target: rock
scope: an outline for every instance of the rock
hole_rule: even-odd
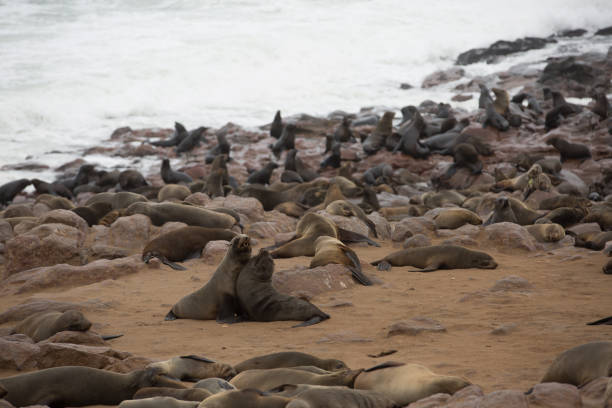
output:
[[[484,229],[485,234],[484,239],[480,241],[485,245],[494,247],[500,250],[515,250],[534,251],[537,249],[536,242],[532,235],[524,228],[517,224],[509,222],[503,222],[486,226]]]
[[[36,356],[37,364],[37,368],[42,369],[63,366],[83,366],[102,369],[116,362],[116,360],[123,360],[131,355],[125,352],[120,352],[106,346],[92,346],[63,343],[46,343],[40,345],[40,351]]]
[[[495,282],[493,286],[488,290],[492,292],[505,291],[512,291],[529,292],[533,288],[532,284],[525,279],[521,277],[513,275],[510,275],[499,280]]]
[[[442,406],[446,406],[447,401],[452,397],[448,394],[442,393],[438,393],[429,396],[425,398],[419,400],[408,405],[407,408],[437,408]]]
[[[6,273],[5,277],[26,270],[38,267],[48,266],[66,262],[79,263],[80,248],[86,236],[76,228],[63,224],[43,224],[21,235],[15,237],[6,243]]]
[[[469,94],[457,94],[452,97],[451,100],[457,102],[462,102],[473,99],[473,95]]]
[[[607,36],[612,35],[612,26],[611,26],[597,30],[594,35],[601,36]]]
[[[365,338],[359,335],[349,331],[343,331],[335,333],[330,333],[322,337],[315,342],[318,343],[358,343],[373,342],[374,340],[370,338]]]
[[[451,237],[441,242],[441,245],[445,245],[468,246],[474,246],[478,247],[479,245],[478,241],[477,241],[473,238],[467,235],[457,235],[452,237]]]
[[[495,335],[506,335],[516,330],[517,326],[516,324],[512,323],[508,324],[503,324],[498,326],[491,331],[490,334]]]
[[[578,60],[573,56],[568,57],[550,58],[548,63],[545,67],[538,81],[540,84],[553,87],[567,96],[580,97],[589,97],[589,92],[597,87],[601,87],[604,91],[609,88],[609,74],[597,67]]]
[[[206,205],[207,208],[221,207],[231,209],[246,217],[248,223],[252,223],[264,220],[264,211],[263,206],[258,199],[250,197],[242,197],[230,194],[226,197],[220,197],[216,198]]]
[[[216,265],[222,260],[226,253],[230,245],[230,242],[222,240],[216,240],[214,241],[209,241],[204,248],[202,252],[201,259],[207,264],[212,265]]]
[[[401,321],[393,324],[388,330],[387,337],[398,335],[416,335],[422,332],[446,332],[446,328],[439,322],[427,317],[416,317],[407,321]]]
[[[559,174],[559,178],[563,181],[556,187],[559,193],[563,194],[578,195],[584,197],[586,197],[589,191],[589,188],[583,180],[571,171],[566,169],[562,169]]]
[[[571,235],[578,236],[585,233],[593,232],[597,233],[601,232],[601,228],[597,222],[593,222],[591,223],[582,223],[569,227],[565,229],[566,233]]]
[[[395,224],[392,235],[392,240],[397,242],[402,241],[409,237],[419,234],[427,234],[433,232],[435,229],[435,224],[430,220],[423,217],[409,217],[411,218],[406,218]]]
[[[0,220],[0,242],[5,242],[10,239],[14,236],[13,232],[13,228],[12,228],[10,223],[6,222],[7,221]]]
[[[40,345],[46,343],[65,343],[85,345],[96,346],[106,346],[105,342],[100,335],[89,331],[84,332],[80,331],[61,331],[46,339],[38,343]]]
[[[272,237],[279,233],[292,232],[294,231],[297,224],[297,220],[278,211],[274,210],[265,213],[264,221],[256,222],[246,227],[246,233],[250,236],[263,239]]]
[[[142,250],[150,238],[151,228],[151,221],[149,217],[141,214],[137,214],[118,218],[110,227],[108,238],[108,245],[134,250]]]
[[[527,399],[523,391],[511,390],[501,390],[499,391],[495,391],[485,395],[481,399],[478,406],[480,408],[500,408],[504,407],[521,408],[528,408]]]
[[[403,244],[403,248],[412,248],[430,246],[431,242],[430,238],[420,233],[406,239]]]
[[[5,337],[0,338],[0,369],[25,370],[36,368],[36,363],[35,359],[40,349],[39,346],[30,343],[26,341],[13,341],[9,340]]]
[[[612,393],[610,396],[609,401],[605,401],[605,395],[608,384],[612,385],[610,377],[601,377],[591,381],[586,384],[581,386],[579,390],[583,408],[584,407],[609,407],[612,402]]]
[[[155,361],[144,357],[135,356],[131,356],[121,360],[116,360],[109,365],[104,368],[106,370],[121,373],[128,373],[137,370],[143,369],[149,364]]]
[[[313,297],[325,292],[343,290],[354,286],[355,282],[352,277],[350,270],[345,265],[333,264],[329,264],[324,266],[309,269],[302,267],[295,268],[297,269],[276,271],[273,275],[272,280],[273,287],[279,292],[295,296],[304,295],[308,297]]]
[[[287,242],[295,236],[295,232],[288,232],[286,233],[280,233],[275,235],[274,238],[275,245],[281,245]]]
[[[448,401],[448,407],[460,408],[477,407],[479,402],[484,395],[483,391],[481,387],[477,385],[471,385],[454,393]]]
[[[556,36],[561,37],[570,37],[568,38],[575,37],[580,37],[587,33],[587,30],[583,29],[567,29],[569,30],[564,30],[556,34]]]
[[[423,81],[421,87],[425,89],[440,85],[446,83],[461,79],[465,74],[465,70],[457,67],[453,67],[446,70],[437,71],[427,76]]]
[[[87,254],[93,258],[98,259],[114,259],[121,258],[129,256],[131,252],[127,249],[108,245],[98,244],[94,244],[90,249],[89,247]]]
[[[211,201],[210,197],[206,194],[204,193],[198,192],[188,196],[184,201],[193,204],[198,205],[205,206]]]
[[[529,407],[572,408],[581,407],[581,400],[579,391],[574,385],[555,383],[541,383],[534,386],[532,392],[527,397]]]
[[[3,287],[0,291],[0,293],[24,293],[46,288],[71,287],[85,285],[109,279],[115,279],[121,276],[137,272],[143,265],[139,255],[135,255],[130,257],[113,260],[98,260],[83,266],[75,266],[64,264],[58,264],[53,266],[43,267],[32,269],[12,275],[3,282]]]
[[[530,37],[526,37],[512,41],[498,41],[487,48],[479,48],[469,50],[459,55],[456,62],[457,65],[467,65],[479,62],[485,62],[490,63],[495,62],[498,57],[526,51],[534,49],[539,49],[544,48],[547,44],[556,42],[555,40],[542,38]]]
[[[377,212],[373,212],[367,216],[375,225],[376,231],[379,239],[383,240],[387,240],[391,238],[391,233],[392,229],[389,223],[381,214]]]
[[[384,208],[386,207],[390,207],[407,206],[411,204],[409,197],[394,194],[384,191],[376,195],[379,201],[380,206]]]
[[[39,224],[63,224],[74,227],[80,231],[85,235],[88,233],[89,228],[87,222],[82,218],[78,215],[72,211],[61,209],[56,209],[58,210],[53,210],[39,217]]]
[[[365,223],[355,216],[348,217],[337,215],[330,214],[323,210],[317,211],[317,213],[331,220],[340,228],[367,236],[369,235],[369,229]]]

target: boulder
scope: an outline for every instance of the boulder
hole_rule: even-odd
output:
[[[527,397],[529,407],[564,408],[574,408],[581,407],[581,401],[580,394],[576,386],[568,384],[552,383],[541,383],[534,386],[531,393]]]
[[[392,235],[392,240],[398,242],[417,234],[431,234],[435,229],[435,224],[429,219],[422,217],[408,217],[410,218],[405,218],[395,224]]]
[[[329,264],[324,266],[308,269],[304,267],[299,267],[295,269],[277,271],[273,274],[272,281],[273,287],[279,292],[296,296],[303,296],[310,298],[325,292],[341,290],[355,286],[355,282],[350,271],[345,265],[333,264]]]
[[[87,234],[89,228],[87,222],[73,211],[66,210],[62,209],[56,209],[48,212],[39,217],[39,225],[48,224],[62,224],[67,225],[73,227],[77,229],[85,235]]]
[[[35,359],[37,354],[40,350],[38,346],[27,341],[16,341],[12,340],[7,337],[2,337],[0,340],[0,369],[25,370],[36,368],[36,363]]]
[[[529,292],[533,288],[532,284],[525,279],[521,277],[513,275],[509,275],[495,282],[493,286],[488,291],[495,292],[503,291],[505,292],[510,291]]]
[[[446,70],[437,71],[427,76],[423,81],[421,87],[425,89],[437,86],[446,83],[461,79],[465,74],[465,70],[461,68],[457,67],[453,67]]]
[[[230,245],[230,242],[222,240],[215,240],[207,243],[202,252],[201,259],[207,264],[211,265],[215,265],[219,264],[227,252]]]
[[[457,58],[456,65],[467,65],[480,62],[494,63],[499,57],[530,50],[544,48],[547,44],[557,42],[553,39],[530,37],[526,37],[511,41],[507,41],[501,40],[494,43],[487,48],[480,48],[472,49],[460,54]]]
[[[246,223],[252,223],[264,220],[264,211],[263,206],[260,201],[255,198],[249,197],[242,197],[230,194],[226,197],[217,197],[206,205],[207,208],[212,208],[219,207],[231,209],[246,217]]]
[[[108,238],[108,245],[135,250],[142,250],[148,241],[149,241],[152,227],[150,218],[141,214],[136,214],[118,218],[110,227]]]
[[[413,336],[423,332],[446,332],[446,328],[439,322],[433,319],[426,317],[416,317],[409,320],[399,322],[392,324],[387,333],[387,337],[398,335],[408,335]]]
[[[480,241],[490,247],[493,247],[501,251],[513,251],[518,250],[531,251],[535,251],[537,247],[535,238],[523,227],[517,224],[509,222],[502,222],[490,225],[489,225],[484,228],[484,238]]]

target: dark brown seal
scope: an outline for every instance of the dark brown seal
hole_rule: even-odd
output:
[[[366,154],[371,155],[375,153],[383,147],[387,139],[393,132],[393,126],[392,124],[395,113],[390,111],[386,111],[383,116],[377,124],[374,132],[370,134],[362,144],[363,149]]]
[[[556,136],[548,139],[546,143],[555,147],[559,151],[560,155],[560,161],[563,162],[569,159],[586,159],[591,157],[591,153],[588,147],[583,144],[571,143],[560,137]]]
[[[235,370],[239,373],[243,371],[254,369],[260,369],[283,368],[302,366],[313,366],[321,368],[328,371],[338,371],[348,368],[344,362],[336,359],[322,359],[309,354],[292,351],[287,352],[279,352],[251,358],[234,366]]]
[[[195,226],[187,226],[163,234],[149,242],[142,251],[142,260],[147,264],[151,258],[158,258],[165,264],[177,270],[186,270],[183,266],[173,263],[183,261],[187,259],[199,257],[201,252],[208,242],[218,240],[230,241],[239,234],[228,229],[210,228]]]
[[[216,320],[220,322],[235,322],[239,310],[236,295],[236,280],[243,266],[249,261],[251,253],[250,238],[245,235],[240,235],[233,238],[226,254],[211,278],[202,288],[184,297],[176,303],[167,315],[165,320],[173,320],[180,318],[203,320]]]
[[[64,312],[43,312],[32,315],[25,319],[13,329],[14,332],[24,334],[31,338],[35,343],[46,339],[61,331],[87,331],[91,326],[91,322],[84,316],[82,312],[75,310],[68,310]]]
[[[292,320],[304,322],[293,327],[302,327],[318,323],[329,318],[328,315],[309,302],[298,298],[279,293],[272,287],[271,280],[274,269],[274,262],[268,251],[262,249],[257,256],[253,257],[243,268],[236,281],[236,294],[242,311],[249,320],[266,322]]]
[[[131,399],[136,391],[141,388],[159,386],[177,388],[185,388],[182,384],[162,375],[159,369],[153,368],[138,370],[125,374],[121,374],[88,367],[66,366],[51,368],[0,379],[0,386],[4,387],[8,392],[5,399],[17,407],[33,405],[46,405],[52,407],[76,407],[92,405],[117,405],[124,400]]]
[[[392,253],[380,260],[375,261],[370,264],[377,266],[379,270],[388,270],[393,266],[414,266],[421,269],[415,271],[420,272],[428,272],[440,269],[465,269],[470,268],[495,269],[497,264],[490,255],[483,252],[473,251],[459,246],[449,245],[437,245],[428,247],[412,248],[406,249]]]
[[[190,176],[185,173],[177,171],[172,170],[170,166],[170,162],[168,158],[163,159],[161,167],[161,176],[163,180],[166,184],[190,183],[194,180]]]
[[[127,208],[125,215],[142,214],[148,216],[154,225],[160,226],[167,222],[183,222],[191,226],[198,226],[210,228],[230,228],[234,225],[237,224],[235,218],[229,215],[192,205],[167,202],[162,203],[140,202],[136,202]]]
[[[23,189],[31,184],[31,181],[28,179],[20,179],[4,184],[0,188],[0,205],[5,205],[12,201],[16,195],[20,193]]]
[[[278,164],[273,162],[269,162],[261,169],[256,171],[249,175],[247,179],[247,183],[256,184],[260,184],[264,185],[270,183],[270,178],[274,169],[278,168]]]

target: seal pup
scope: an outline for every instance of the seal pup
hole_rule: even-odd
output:
[[[410,248],[394,252],[377,261],[372,262],[371,264],[378,267],[378,270],[389,270],[393,266],[414,266],[422,269],[416,270],[412,270],[409,272],[428,272],[440,269],[467,269],[471,268],[490,269],[495,269],[497,264],[491,256],[483,252],[470,250],[459,246],[449,245],[434,245],[428,247]]]
[[[557,356],[550,366],[540,382],[555,382],[568,384],[572,384],[579,387],[599,377],[608,377],[612,376],[612,341],[598,341],[584,344],[569,349]]]
[[[479,109],[486,109],[486,108],[489,103],[493,105],[493,100],[490,94],[490,92],[488,88],[483,83],[479,83],[478,85],[480,89],[479,102],[479,106],[478,104]]]
[[[142,259],[145,263],[149,262],[151,258],[157,258],[163,263],[176,270],[187,270],[182,266],[174,263],[201,256],[201,252],[208,242],[218,240],[230,241],[239,234],[228,229],[214,228],[210,228],[195,226],[188,226],[165,233],[150,241],[143,250],[142,255]]]
[[[151,142],[149,143],[155,146],[164,147],[178,146],[188,135],[188,132],[184,126],[180,122],[175,122],[174,128],[175,128],[173,135],[170,139]]]
[[[195,382],[202,379],[213,378],[223,378],[228,380],[236,375],[234,368],[227,364],[222,363],[218,363],[205,357],[194,355],[188,355],[170,358],[169,360],[148,364],[147,367],[152,367],[159,368],[163,374],[176,379],[184,381],[190,381]]]
[[[478,153],[472,144],[464,143],[460,143],[453,148],[453,153],[454,161],[443,176],[448,179],[456,173],[457,169],[462,167],[466,168],[474,175],[482,173],[483,164],[478,155]]]
[[[475,213],[469,210],[462,208],[448,208],[440,211],[433,219],[437,229],[456,229],[466,224],[477,225],[482,225],[482,219]]]
[[[170,396],[161,396],[157,395],[155,396],[125,400],[118,405],[119,408],[196,408],[205,397],[201,400],[191,401],[183,400]],[[207,392],[203,390],[197,390],[201,392]],[[145,388],[148,389],[156,389],[154,388]],[[182,390],[185,391],[193,391],[191,390]]]
[[[99,223],[100,220],[108,213],[112,210],[112,204],[105,202],[99,202],[86,206],[76,207],[70,210],[78,215],[86,221],[90,227]]]
[[[198,408],[281,408],[285,408],[291,400],[288,398],[269,394],[256,389],[250,389],[235,390],[217,394],[210,397],[201,402]]]
[[[291,368],[254,369],[243,371],[229,382],[239,389],[253,388],[265,390],[271,390],[284,384],[303,384],[333,386],[343,386],[352,387],[356,377],[360,374],[362,370],[343,370],[332,372],[315,372],[306,369],[313,367],[295,367]]]
[[[203,191],[211,198],[224,197],[226,190],[224,184],[224,178],[226,174],[224,170],[219,168],[212,172],[208,177],[205,185]]]
[[[523,109],[524,105],[523,104],[526,99],[527,101],[527,108],[532,110],[538,115],[542,114],[543,112],[536,98],[531,94],[522,92],[512,97],[511,102],[512,102],[518,105]]]
[[[486,113],[484,119],[482,123],[482,127],[485,128],[489,125],[500,131],[507,131],[511,125],[509,123],[503,116],[496,112],[494,105],[492,103],[488,103],[486,107]]]
[[[224,128],[216,133],[217,141],[217,145],[209,151],[206,155],[205,160],[205,164],[211,164],[218,155],[223,154],[227,157],[227,161],[231,161],[230,153],[231,147],[226,136],[227,132]]]
[[[179,154],[190,151],[197,146],[199,146],[201,141],[205,141],[203,137],[204,132],[209,128],[203,127],[199,127],[194,130],[189,132],[189,135],[185,138],[178,144],[176,149],[176,153]]]
[[[166,184],[159,190],[157,194],[157,198],[158,202],[171,201],[180,202],[192,194],[190,189],[186,186],[182,184]]]
[[[375,129],[365,140],[362,144],[363,151],[368,155],[374,154],[384,146],[387,138],[392,135],[393,128],[392,123],[395,113],[390,111],[386,111],[383,116],[377,124]]]
[[[184,297],[175,304],[164,320],[174,320],[178,318],[183,318],[201,320],[215,320],[225,323],[236,323],[239,312],[236,296],[236,280],[242,268],[249,261],[251,253],[250,238],[245,235],[238,235],[231,240],[230,247],[209,281],[200,289]]]
[[[347,116],[343,116],[342,121],[336,128],[333,135],[333,140],[340,143],[345,142],[354,142],[356,141],[350,128],[351,121]]]
[[[172,170],[170,166],[170,162],[167,158],[162,160],[161,171],[161,176],[164,182],[167,184],[192,183],[193,179],[185,173]]]
[[[342,386],[322,386],[302,384],[284,384],[269,391],[273,395],[283,396],[293,399],[285,408],[314,408],[318,407],[333,408],[400,408],[395,402],[378,392],[366,390],[358,390],[352,389]]]
[[[68,310],[64,312],[53,311],[51,312],[43,312],[31,315],[14,327],[13,332],[16,333],[24,334],[31,338],[35,343],[46,339],[61,331],[80,331],[84,332],[90,329],[92,323],[84,316],[82,312],[75,310]]]
[[[332,264],[341,264],[346,266],[351,271],[353,279],[365,286],[373,285],[371,280],[363,274],[360,261],[355,252],[350,248],[337,239],[329,236],[321,236],[315,240],[315,254],[310,264],[310,268]]]
[[[270,147],[275,157],[279,158],[282,151],[287,150],[295,149],[295,133],[297,129],[296,125],[290,123],[284,126],[282,133],[279,139],[272,145]]]
[[[119,173],[118,182],[122,190],[126,191],[138,189],[138,188],[147,186],[149,185],[142,174],[135,170],[126,170]]]
[[[530,225],[525,227],[530,234],[539,242],[557,242],[565,237],[565,232],[564,228],[560,225],[555,223],[543,223],[541,224]]]
[[[159,369],[153,368],[138,370],[123,374],[88,367],[74,366],[64,366],[45,369],[0,379],[0,385],[9,392],[4,398],[16,407],[21,407],[33,405],[46,405],[52,407],[76,407],[92,405],[117,405],[123,401],[131,398],[141,388],[158,386],[176,388],[185,388],[182,384],[163,375]]]
[[[363,182],[369,185],[390,184],[393,174],[393,169],[391,165],[387,163],[382,163],[366,170],[363,175]]]
[[[270,127],[270,136],[278,140],[281,136],[283,131],[283,124],[280,110],[277,110]]]
[[[546,144],[551,145],[560,153],[560,160],[563,164],[563,162],[569,159],[584,159],[591,158],[591,153],[588,147],[583,144],[571,143],[560,137],[556,136],[555,137],[551,137],[546,140]]]
[[[19,179],[3,184],[0,188],[0,204],[5,205],[12,201],[16,195],[20,193],[23,189],[31,184],[31,181],[28,179]]]
[[[263,168],[252,173],[247,179],[247,183],[254,184],[261,184],[263,185],[270,184],[270,178],[274,169],[278,168],[278,164],[274,162],[268,162]]]
[[[396,142],[392,152],[395,153],[399,150],[406,154],[416,158],[425,158],[429,156],[430,152],[428,147],[420,141],[420,136],[425,128],[425,121],[417,109],[411,121],[403,125],[398,129],[399,141]],[[392,137],[388,147],[394,144],[395,141]]]
[[[90,176],[94,176],[96,172],[94,170],[94,165],[90,164],[84,164],[80,166],[76,176],[62,179],[56,181],[56,183],[63,184],[67,188],[73,192],[74,192],[75,188],[84,185],[88,185]]]
[[[354,388],[358,390],[369,390],[378,392],[394,401],[400,406],[406,406],[411,403],[438,393],[452,394],[472,384],[468,381],[460,377],[435,374],[424,366],[417,364],[408,364],[393,362],[386,362],[362,371],[355,380]]]
[[[274,269],[274,261],[267,250],[262,249],[257,256],[253,257],[243,268],[236,281],[236,293],[241,309],[249,320],[266,322],[275,321],[293,320],[304,321],[293,327],[301,327],[313,325],[331,317],[323,312],[310,302],[294,297],[279,293],[272,287],[271,280]]]
[[[304,181],[300,175],[297,172],[289,170],[284,170],[281,174],[280,181],[284,183],[303,183]]]
[[[300,352],[289,351],[287,352],[280,352],[254,357],[246,360],[234,366],[235,370],[239,373],[246,370],[257,369],[285,368],[301,366],[311,366],[318,367],[327,371],[336,371],[348,369],[345,363],[336,359],[322,359],[312,355]]]

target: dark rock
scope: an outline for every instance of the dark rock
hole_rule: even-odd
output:
[[[606,36],[612,35],[612,26],[608,26],[610,27],[603,28],[599,30],[595,33],[595,35]]]
[[[457,65],[467,65],[479,62],[493,63],[499,57],[530,50],[543,48],[548,44],[557,42],[556,40],[543,38],[530,37],[526,37],[512,41],[507,41],[501,40],[496,42],[487,48],[482,48],[472,49],[459,55],[456,62]]]

